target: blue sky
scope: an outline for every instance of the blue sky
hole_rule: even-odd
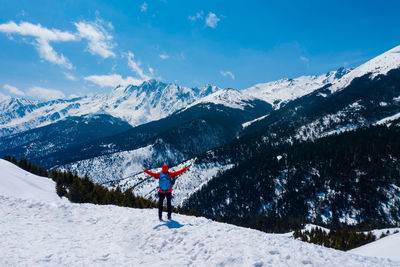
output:
[[[243,89],[261,82],[266,82],[282,78],[325,73],[343,66],[354,67],[399,44],[400,29],[398,19],[399,1],[222,1],[174,1],[170,0],[118,1],[0,1],[0,96],[35,96],[49,99],[58,97],[110,91],[118,83],[137,83],[152,78],[188,86],[199,86],[209,83],[225,88]]]

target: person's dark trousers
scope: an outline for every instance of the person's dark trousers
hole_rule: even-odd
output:
[[[172,210],[171,203],[172,194],[170,193],[160,193],[159,191],[159,204],[158,209],[159,219],[162,219],[162,212],[164,199],[166,196],[167,200],[167,204],[168,218],[169,220],[171,218],[171,214]]]

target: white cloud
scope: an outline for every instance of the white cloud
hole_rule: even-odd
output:
[[[98,85],[102,87],[115,87],[119,85],[124,86],[131,84],[135,85],[139,85],[143,83],[143,80],[142,80],[132,77],[129,76],[124,79],[121,75],[115,74],[111,74],[109,75],[93,75],[84,77],[85,80],[89,81]]]
[[[154,73],[154,69],[150,67],[148,67],[149,74],[150,73],[153,77]]]
[[[72,81],[77,81],[77,77],[69,73],[63,72],[63,73],[67,79],[71,80]]]
[[[102,87],[115,87],[119,85],[124,86],[130,85],[130,84],[134,85],[138,85],[142,84],[146,80],[151,79],[154,74],[154,69],[147,65],[147,70],[149,74],[146,74],[139,61],[135,61],[135,56],[131,51],[127,51],[129,52],[123,54],[123,57],[126,57],[128,62],[127,63],[130,69],[136,73],[138,77],[134,77],[128,76],[125,78],[118,74],[100,75],[93,75],[84,77],[84,79],[98,85]]]
[[[13,33],[22,35],[27,36],[32,36],[41,39],[49,41],[67,41],[76,40],[76,37],[72,34],[68,32],[63,32],[56,29],[50,29],[42,27],[40,24],[35,25],[27,22],[21,22],[19,26],[14,22],[10,22],[5,24],[0,24],[0,31],[7,33]]]
[[[230,71],[223,71],[221,70],[220,72],[222,76],[227,77],[229,76],[233,81],[235,78],[234,74]]]
[[[7,95],[5,95],[1,93],[0,94],[0,101],[2,101],[10,99],[11,97]]]
[[[139,66],[141,66],[141,62],[139,61],[136,62],[134,59],[134,55],[132,52],[128,51],[128,52],[126,55],[126,56],[128,60],[128,66],[143,80],[148,80],[152,78],[152,77],[144,73],[143,69]]]
[[[304,56],[300,56],[299,60],[300,58],[300,60],[305,62],[309,62],[309,58],[308,58]]]
[[[165,54],[159,54],[159,57],[164,60],[169,58],[169,55]]]
[[[15,95],[24,96],[25,94],[24,92],[20,90],[16,87],[6,84],[5,85],[4,83],[3,88],[6,90],[10,93]]]
[[[206,25],[212,28],[216,28],[218,23],[220,20],[221,19],[217,17],[215,13],[209,12],[205,20]]]
[[[0,24],[0,32],[11,34],[18,34],[24,36],[30,36],[35,38],[34,46],[35,46],[39,53],[40,57],[54,64],[60,65],[68,69],[72,69],[72,65],[67,58],[62,55],[57,53],[50,44],[50,42],[58,42],[73,41],[77,39],[75,35],[71,33],[66,31],[62,31],[55,29],[50,29],[43,27],[39,24],[33,24],[26,22],[21,22],[19,25],[12,21],[4,24]]]
[[[140,7],[141,12],[146,12],[148,8],[148,5],[145,1]]]
[[[74,23],[77,29],[78,33],[77,33],[79,37],[83,38],[88,40],[88,49],[91,54],[95,55],[99,55],[104,58],[115,57],[115,53],[112,50],[115,45],[114,45],[112,41],[113,37],[106,30],[102,24],[105,22],[98,20],[94,22],[82,22]],[[109,27],[112,28],[111,23]]]
[[[72,69],[72,65],[66,57],[65,57],[61,54],[59,55],[53,48],[49,43],[48,41],[42,39],[38,39],[36,40],[37,42],[36,47],[39,52],[39,55],[43,58],[50,62],[66,67],[68,69]]]
[[[41,99],[50,100],[65,98],[65,97],[64,93],[58,90],[49,89],[36,86],[31,88],[30,88],[27,93],[29,96]]]
[[[196,15],[190,16],[188,16],[188,19],[192,21],[194,21],[198,19],[202,19],[203,17],[203,13],[204,15],[203,11],[199,11],[201,12],[197,12]]]

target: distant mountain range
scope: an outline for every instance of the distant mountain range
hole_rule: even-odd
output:
[[[329,82],[340,78],[348,69],[340,69],[320,76],[305,76],[295,79],[286,79],[256,86],[263,88],[257,91],[254,87],[244,90],[222,89],[209,85],[192,89],[174,84],[167,84],[154,80],[149,80],[138,86],[117,87],[109,94],[102,94],[71,99],[42,102],[15,98],[1,102],[0,131],[0,154],[12,154],[18,157],[26,157],[41,165],[49,168],[72,163],[82,160],[94,159],[103,155],[135,150],[158,143],[157,148],[167,149],[159,144],[163,143],[175,153],[169,153],[158,151],[153,153],[167,155],[159,160],[174,164],[181,160],[193,157],[209,149],[226,143],[239,136],[243,125],[249,125],[255,120],[267,115],[274,109],[278,109],[289,101]],[[157,158],[152,154],[148,154],[144,158]],[[173,149],[178,143],[181,143],[177,149]],[[93,174],[95,180],[97,175]]]
[[[220,89],[210,85],[197,88],[189,88],[173,84],[167,84],[154,80],[149,80],[138,86],[130,85],[126,87],[117,86],[110,94],[99,94],[91,96],[87,96],[71,99],[62,99],[44,102],[33,101],[17,98],[13,98],[0,102],[0,136],[4,136],[28,130],[47,125],[68,117],[104,113],[127,122],[133,126],[135,126],[165,117],[178,110],[185,107],[200,98],[208,95]]]
[[[322,86],[339,78],[350,70],[341,68],[337,71],[333,71],[319,76],[304,76],[294,79],[286,79],[259,85],[240,91],[232,89],[228,90],[223,90],[215,86],[207,85],[200,87],[191,88],[180,86],[176,84],[166,84],[152,79],[139,86],[116,87],[110,94],[100,94],[80,97],[72,99],[62,99],[43,102],[16,98],[0,101],[0,137],[17,133],[47,125],[72,116],[80,116],[92,114],[106,114],[125,121],[134,127],[152,121],[166,117],[176,111],[187,107],[191,104],[202,102],[207,102],[229,106],[236,102],[236,107],[247,100],[259,99],[273,105],[276,110],[281,104],[302,96]]]

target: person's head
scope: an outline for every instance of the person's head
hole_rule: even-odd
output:
[[[167,173],[169,168],[168,169],[168,165],[164,164],[162,167],[162,171],[163,173]]]

